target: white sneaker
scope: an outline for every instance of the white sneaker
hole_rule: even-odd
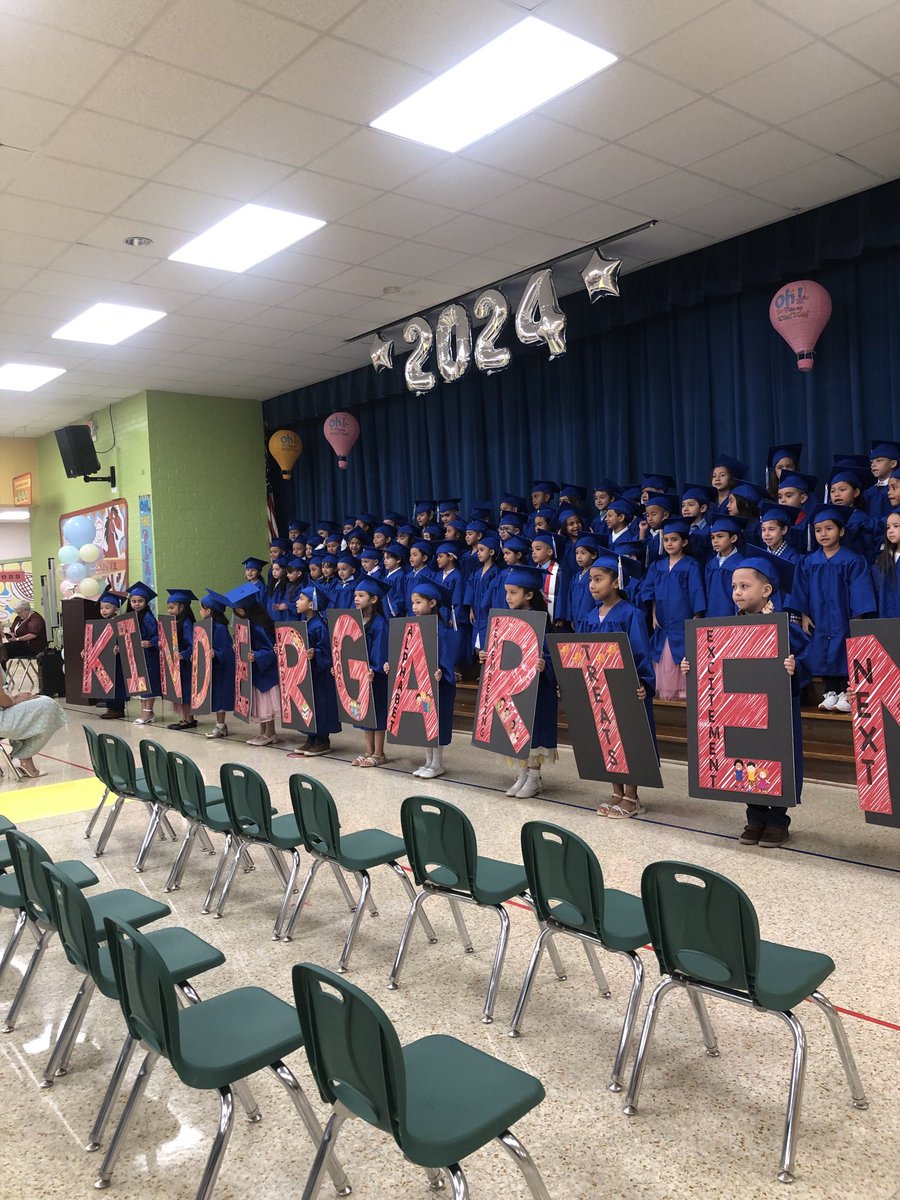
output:
[[[226,725],[216,725],[212,730],[207,732],[205,736],[209,739],[225,738],[228,737],[228,730]]]
[[[536,796],[540,791],[542,787],[542,779],[539,771],[529,770],[525,781],[516,794],[518,798],[530,798]]]
[[[521,768],[518,772],[515,780],[510,788],[506,791],[505,796],[514,797],[519,795],[519,790],[527,780],[528,776],[528,768]]]
[[[836,711],[843,713],[849,713],[852,711],[852,707],[845,693],[843,692],[838,695],[836,702],[833,707],[835,712]]]
[[[427,764],[424,764],[418,768],[410,773],[415,777],[422,778],[424,774],[428,768]]]
[[[833,691],[829,691],[824,695],[823,699],[817,707],[821,710],[832,711],[836,706],[838,701],[838,697],[837,693]]]
[[[439,767],[430,766],[422,769],[420,773],[420,778],[431,779],[444,775],[445,771],[443,767]]]

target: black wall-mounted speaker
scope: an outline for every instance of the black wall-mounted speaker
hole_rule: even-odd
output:
[[[89,427],[83,424],[67,426],[54,432],[66,473],[70,479],[97,473],[100,469],[100,465],[91,435]]]

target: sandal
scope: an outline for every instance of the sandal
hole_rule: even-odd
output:
[[[360,767],[367,764],[366,763],[367,756],[364,754],[359,755],[351,761],[351,766]]]
[[[366,768],[383,766],[387,761],[386,756],[382,755],[364,755],[359,763],[359,766]]]
[[[597,810],[597,814],[614,819],[628,819],[642,814],[646,811],[639,801],[633,809],[623,807],[620,803],[612,804],[606,803],[599,806]]]

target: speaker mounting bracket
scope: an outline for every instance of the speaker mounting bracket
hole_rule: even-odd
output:
[[[111,466],[109,475],[101,476],[83,475],[83,482],[108,482],[113,490],[116,488],[116,471],[114,466]]]

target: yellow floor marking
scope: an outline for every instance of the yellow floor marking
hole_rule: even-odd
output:
[[[103,786],[95,777],[44,785],[21,787],[9,790],[0,790],[0,813],[16,825],[32,820],[90,810],[96,807],[103,792]]]

